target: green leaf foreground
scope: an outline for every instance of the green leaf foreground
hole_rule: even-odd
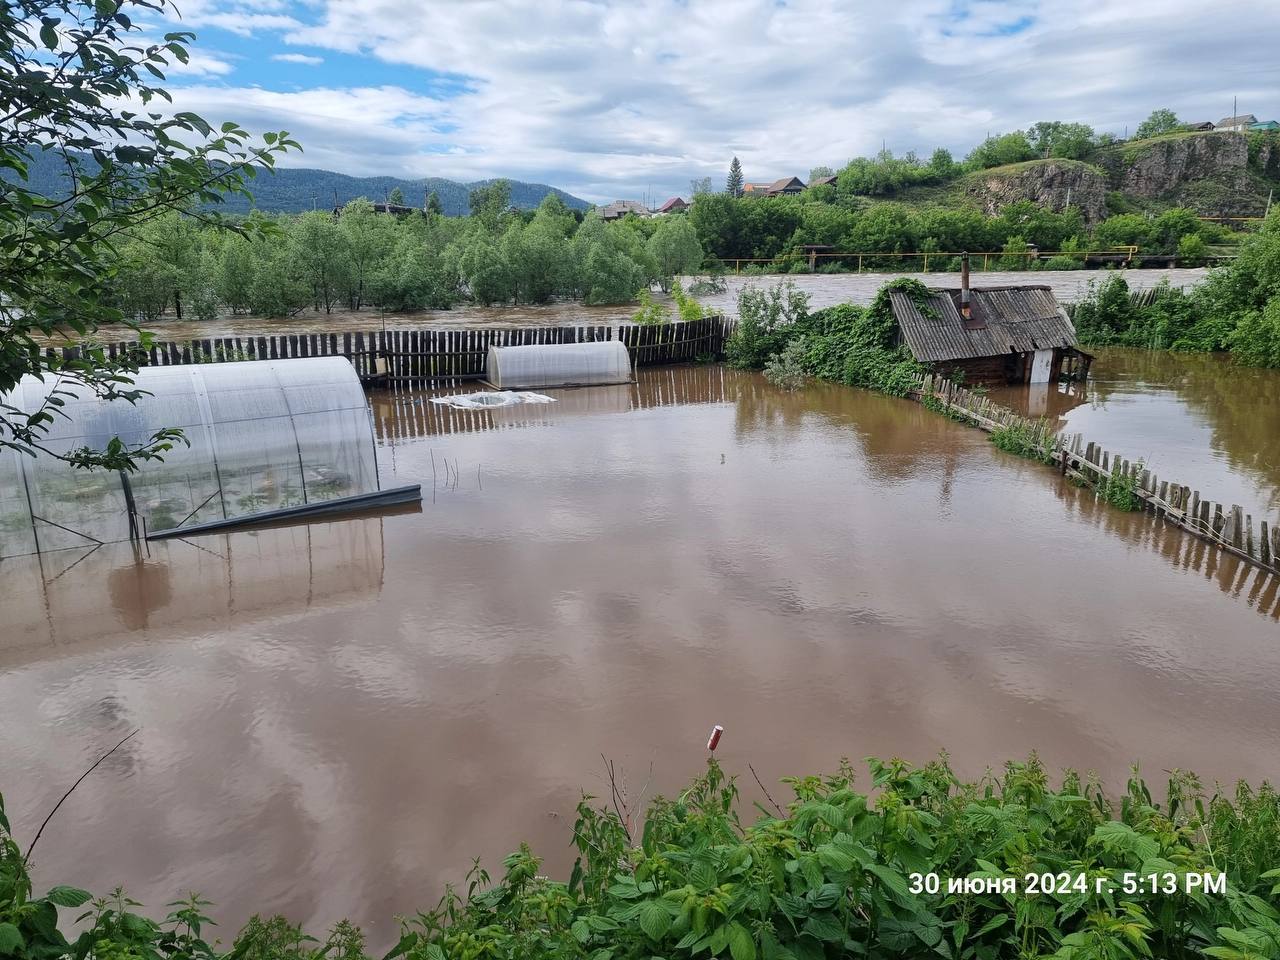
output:
[[[398,943],[382,960],[471,960],[481,958],[636,960],[713,957],[751,960],[859,957],[979,960],[1048,956],[1069,960],[1214,957],[1235,960],[1280,958],[1280,868],[1280,796],[1267,784],[1205,795],[1195,776],[1174,770],[1159,804],[1135,769],[1122,796],[1110,800],[1097,783],[1067,771],[1055,787],[1036,756],[969,783],[955,777],[944,757],[923,767],[869,759],[868,793],[858,792],[847,762],[831,775],[786,779],[791,799],[747,824],[740,816],[738,787],[716,762],[675,797],[654,799],[638,832],[627,827],[615,806],[600,808],[584,795],[573,831],[578,858],[568,884],[547,878],[527,845],[506,858],[496,882],[477,864],[465,880],[465,894],[450,885],[435,907],[403,920]],[[319,941],[282,918],[253,917],[224,953],[205,937],[207,902],[195,896],[173,903],[164,922],[147,919],[119,889],[103,899],[64,885],[34,898],[26,864],[6,826],[0,834],[0,957],[21,960],[108,958],[219,960],[362,960],[369,955],[362,932],[344,920]],[[942,878],[1005,878],[1048,873],[1111,879],[1108,892],[1009,893],[1002,890],[913,892],[912,874],[935,874]],[[1219,873],[1227,875],[1225,892],[1125,893],[1119,879],[1124,873]],[[68,934],[80,906],[78,936]]]

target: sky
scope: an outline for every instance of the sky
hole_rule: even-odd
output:
[[[748,181],[769,181],[889,148],[897,154],[946,146],[959,158],[986,136],[1047,120],[1079,121],[1122,136],[1155,108],[1170,107],[1184,120],[1217,120],[1231,113],[1232,100],[1261,119],[1280,118],[1280,61],[1272,41],[1280,34],[1280,3],[1273,0],[1104,0],[1082,3],[1023,0],[563,0],[176,0],[177,6],[143,24],[150,33],[183,28],[197,33],[190,64],[168,74],[175,110],[192,110],[211,121],[235,120],[252,131],[288,130],[304,147],[281,164],[329,169],[353,175],[440,176],[467,182],[497,176],[552,184],[593,202],[689,195],[691,180],[708,176],[720,190],[731,158],[738,155]]]

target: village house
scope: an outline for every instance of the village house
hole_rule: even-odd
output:
[[[683,200],[683,198],[677,196],[669,199],[658,208],[657,213],[658,215],[682,212],[688,209],[690,204]]]
[[[1273,131],[1280,130],[1280,121],[1272,120],[1255,122],[1249,126],[1249,131]]]
[[[1247,114],[1224,118],[1214,125],[1215,131],[1240,132],[1246,132],[1254,124],[1258,122],[1256,117],[1252,114]]]
[[[889,298],[898,329],[898,343],[906,345],[916,360],[943,376],[962,377],[965,384],[1057,383],[1068,357],[1076,370],[1086,372],[1092,357],[1078,349],[1075,327],[1047,285],[1029,285],[969,288],[967,262],[963,263],[961,289],[930,289],[928,297],[919,303],[903,290],[892,290]]]
[[[782,178],[770,183],[747,183],[743,185],[743,194],[750,196],[768,196],[793,195],[801,193],[805,188],[805,183],[795,176]]]
[[[626,200],[617,200],[599,209],[601,219],[607,221],[621,219],[630,213],[642,218],[648,218],[651,214],[650,210],[640,201]]]
[[[837,183],[837,176],[834,175],[815,178],[809,183],[809,187],[830,186],[834,187]]]

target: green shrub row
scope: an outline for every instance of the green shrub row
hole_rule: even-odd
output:
[[[858,790],[847,762],[832,775],[789,778],[786,804],[758,805],[753,822],[745,822],[736,784],[715,762],[675,798],[657,798],[633,831],[613,809],[600,809],[584,796],[574,828],[577,861],[568,879],[547,878],[527,846],[509,856],[496,882],[476,867],[463,893],[449,887],[437,905],[403,921],[401,938],[385,960],[516,960],[674,960],[678,958],[951,958],[973,960],[1053,956],[1061,960],[1212,957],[1235,960],[1280,957],[1280,916],[1276,896],[1280,857],[1280,798],[1268,785],[1206,795],[1194,775],[1173,771],[1162,803],[1135,772],[1121,796],[1109,799],[1097,782],[1068,771],[1056,786],[1035,756],[973,781],[958,779],[944,758],[922,767],[869,759],[870,790]],[[76,888],[56,887],[34,897],[29,872],[0,809],[0,956],[22,960],[105,958],[113,960],[360,960],[368,953],[359,930],[344,922],[320,942],[280,918],[251,920],[224,952],[206,939],[207,903],[194,896],[175,904],[162,924],[145,918],[122,893],[96,900]],[[1225,874],[1225,889],[1207,894],[1202,878],[1217,882]]]
[[[1257,234],[1242,242],[1238,259],[1211,271],[1206,280],[1189,291],[1163,286],[1153,295],[1133,296],[1122,276],[1114,275],[1091,287],[1090,294],[1073,307],[1072,316],[1083,345],[1113,345],[1193,351],[1229,351],[1237,361],[1251,366],[1280,367],[1280,211],[1271,215]]]

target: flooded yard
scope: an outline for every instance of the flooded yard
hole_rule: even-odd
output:
[[[755,374],[696,367],[644,369],[636,385],[553,392],[558,404],[474,411],[439,408],[417,391],[372,396],[382,482],[422,482],[421,512],[155,544],[136,558],[128,545],[4,561],[0,569],[0,781],[16,834],[28,838],[68,785],[102,752],[136,727],[142,731],[74,793],[42,839],[34,860],[37,887],[62,881],[104,892],[119,882],[155,910],[193,887],[215,902],[225,938],[253,911],[280,911],[314,929],[345,916],[366,927],[375,948],[395,940],[393,916],[429,904],[481,854],[491,868],[523,839],[547,858],[546,871],[564,876],[578,791],[604,792],[601,753],[621,765],[632,797],[675,789],[701,768],[712,723],[726,727],[717,756],[754,797],[749,762],[766,783],[872,754],[926,760],[945,747],[962,774],[1037,749],[1049,765],[1097,770],[1117,792],[1133,760],[1159,781],[1162,769],[1193,768],[1205,779],[1280,777],[1274,746],[1280,736],[1280,584],[1144,517],[1114,512],[1040,465],[999,453],[983,435],[907,402],[825,383],[782,394]],[[1164,386],[1219,454],[1224,472],[1256,480],[1266,472],[1244,454],[1276,438],[1245,439],[1254,398],[1235,414],[1203,379]],[[1130,401],[1156,373],[1108,355],[1095,396],[1102,406]]]

